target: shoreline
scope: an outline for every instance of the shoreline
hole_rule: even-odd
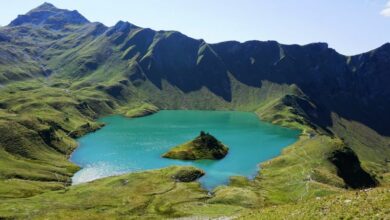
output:
[[[297,143],[303,134],[303,132],[297,129],[294,129],[273,124],[263,120],[254,112],[248,111],[221,110],[216,110],[182,109],[160,109],[150,114],[145,114],[141,116],[132,117],[128,117],[123,114],[117,113],[107,114],[98,118],[97,121],[101,118],[113,116],[120,116],[129,119],[134,119],[143,117],[147,117],[158,113],[164,111],[184,111],[203,112],[210,111],[214,112],[239,113],[245,113],[254,114],[260,122],[286,129],[294,131],[297,131],[297,134],[295,135],[296,141],[293,143],[283,147],[278,155],[256,164],[256,170],[254,173],[247,176],[243,175],[236,175],[230,176],[227,182],[219,185],[212,188],[208,188],[202,185],[202,188],[210,192],[214,191],[217,187],[222,186],[229,186],[232,184],[231,181],[232,178],[244,178],[250,181],[255,181],[257,177],[258,177],[262,174],[260,173],[262,164],[266,163],[279,157],[282,156],[283,150]],[[157,170],[161,168],[154,168],[137,171],[129,171],[121,172],[117,174],[101,177],[84,182],[80,182],[75,184],[73,182],[73,178],[77,172],[84,168],[69,159],[69,161],[76,165],[80,167],[80,169],[74,173],[71,177],[72,181],[71,186],[92,182],[96,180],[118,176],[124,175],[132,173],[139,173]],[[184,165],[168,165],[170,166],[162,167],[165,168],[171,166],[186,166]],[[79,146],[78,146],[74,150],[71,155],[76,151]],[[98,131],[98,130],[86,134],[82,137],[91,133]],[[77,141],[81,136],[75,140]],[[189,166],[197,167],[193,165]]]

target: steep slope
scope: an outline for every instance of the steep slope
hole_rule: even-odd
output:
[[[30,78],[41,77],[49,77],[54,71],[48,67],[47,61],[61,53],[65,50],[71,49],[77,45],[88,40],[99,32],[99,28],[105,28],[100,24],[93,30],[95,24],[89,22],[76,11],[70,11],[55,8],[53,5],[46,3],[28,12],[26,15],[21,15],[13,21],[8,26],[0,28],[0,40],[1,64],[0,83],[6,83]]]
[[[245,84],[261,88],[262,81],[269,81],[279,84],[296,84],[302,91],[318,108],[317,112],[308,115],[312,121],[324,127],[332,127],[331,112],[335,113],[345,118],[363,123],[380,133],[388,136],[388,129],[382,128],[388,123],[380,123],[375,120],[387,121],[390,117],[382,111],[388,107],[389,88],[382,83],[388,82],[389,77],[385,68],[389,66],[388,56],[390,51],[388,44],[366,54],[351,57],[345,57],[328,48],[326,44],[313,44],[304,46],[290,45],[281,45],[276,42],[257,42],[253,41],[241,44],[237,42],[228,42],[214,45],[215,50],[222,58],[235,78]]]

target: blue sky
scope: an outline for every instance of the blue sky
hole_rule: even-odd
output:
[[[142,27],[148,27],[158,30],[178,30],[191,37],[204,39],[208,42],[212,43],[229,40],[245,41],[250,40],[275,40],[287,44],[305,44],[313,42],[325,42],[342,54],[351,55],[368,51],[390,41],[390,1],[386,0],[239,0],[124,0],[46,0],[59,8],[76,9],[91,21],[98,21],[110,26],[121,20],[128,21]],[[44,2],[39,0],[0,0],[2,6],[0,10],[0,25],[6,25],[19,14],[23,14]]]

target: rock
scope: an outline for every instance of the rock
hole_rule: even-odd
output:
[[[343,203],[351,203],[352,201],[353,200],[347,199],[343,201],[345,202]]]
[[[188,169],[184,169],[180,170],[175,174],[172,177],[175,181],[180,182],[192,182],[198,179],[204,175],[205,174],[204,171],[201,170],[196,168],[190,167]]]
[[[185,160],[196,160],[205,159],[218,160],[224,158],[227,154],[229,149],[223,144],[219,141],[213,136],[208,133],[202,131],[198,137],[191,141],[177,146],[172,148],[169,152],[165,153],[162,157],[167,158]]]

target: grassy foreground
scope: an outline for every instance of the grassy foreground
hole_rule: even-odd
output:
[[[390,187],[380,187],[378,188],[346,192],[341,194],[324,197],[317,197],[300,203],[267,207],[257,211],[251,211],[240,216],[239,219],[294,219],[298,220],[305,219],[390,219]]]
[[[0,217],[4,218],[37,219],[130,219],[149,218],[158,219],[170,217],[181,217],[191,215],[214,217],[219,216],[223,213],[229,217],[240,211],[244,210],[244,208],[219,203],[209,202],[211,196],[204,190],[200,186],[199,182],[181,182],[174,177],[177,175],[184,172],[189,176],[198,171],[197,169],[189,167],[170,167],[164,169],[130,174],[98,180],[91,183],[74,186],[58,191],[48,193],[25,199],[13,199],[5,201],[0,201]]]
[[[244,180],[238,177],[232,179],[232,186],[220,187],[210,194],[202,188],[193,176],[197,176],[200,170],[190,167],[169,167],[163,169],[129,174],[97,180],[87,184],[82,184],[24,199],[12,199],[0,201],[0,217],[6,219],[154,219],[176,218],[189,217],[199,219],[205,219],[223,217],[230,217],[236,219],[316,219],[320,218],[333,219],[347,219],[351,218],[368,219],[386,219],[390,217],[390,188],[385,186],[372,189],[349,191],[344,191],[328,196],[321,196],[293,203],[288,203],[281,205],[268,205],[253,191],[240,185]],[[184,182],[177,179],[177,175],[183,178]]]

